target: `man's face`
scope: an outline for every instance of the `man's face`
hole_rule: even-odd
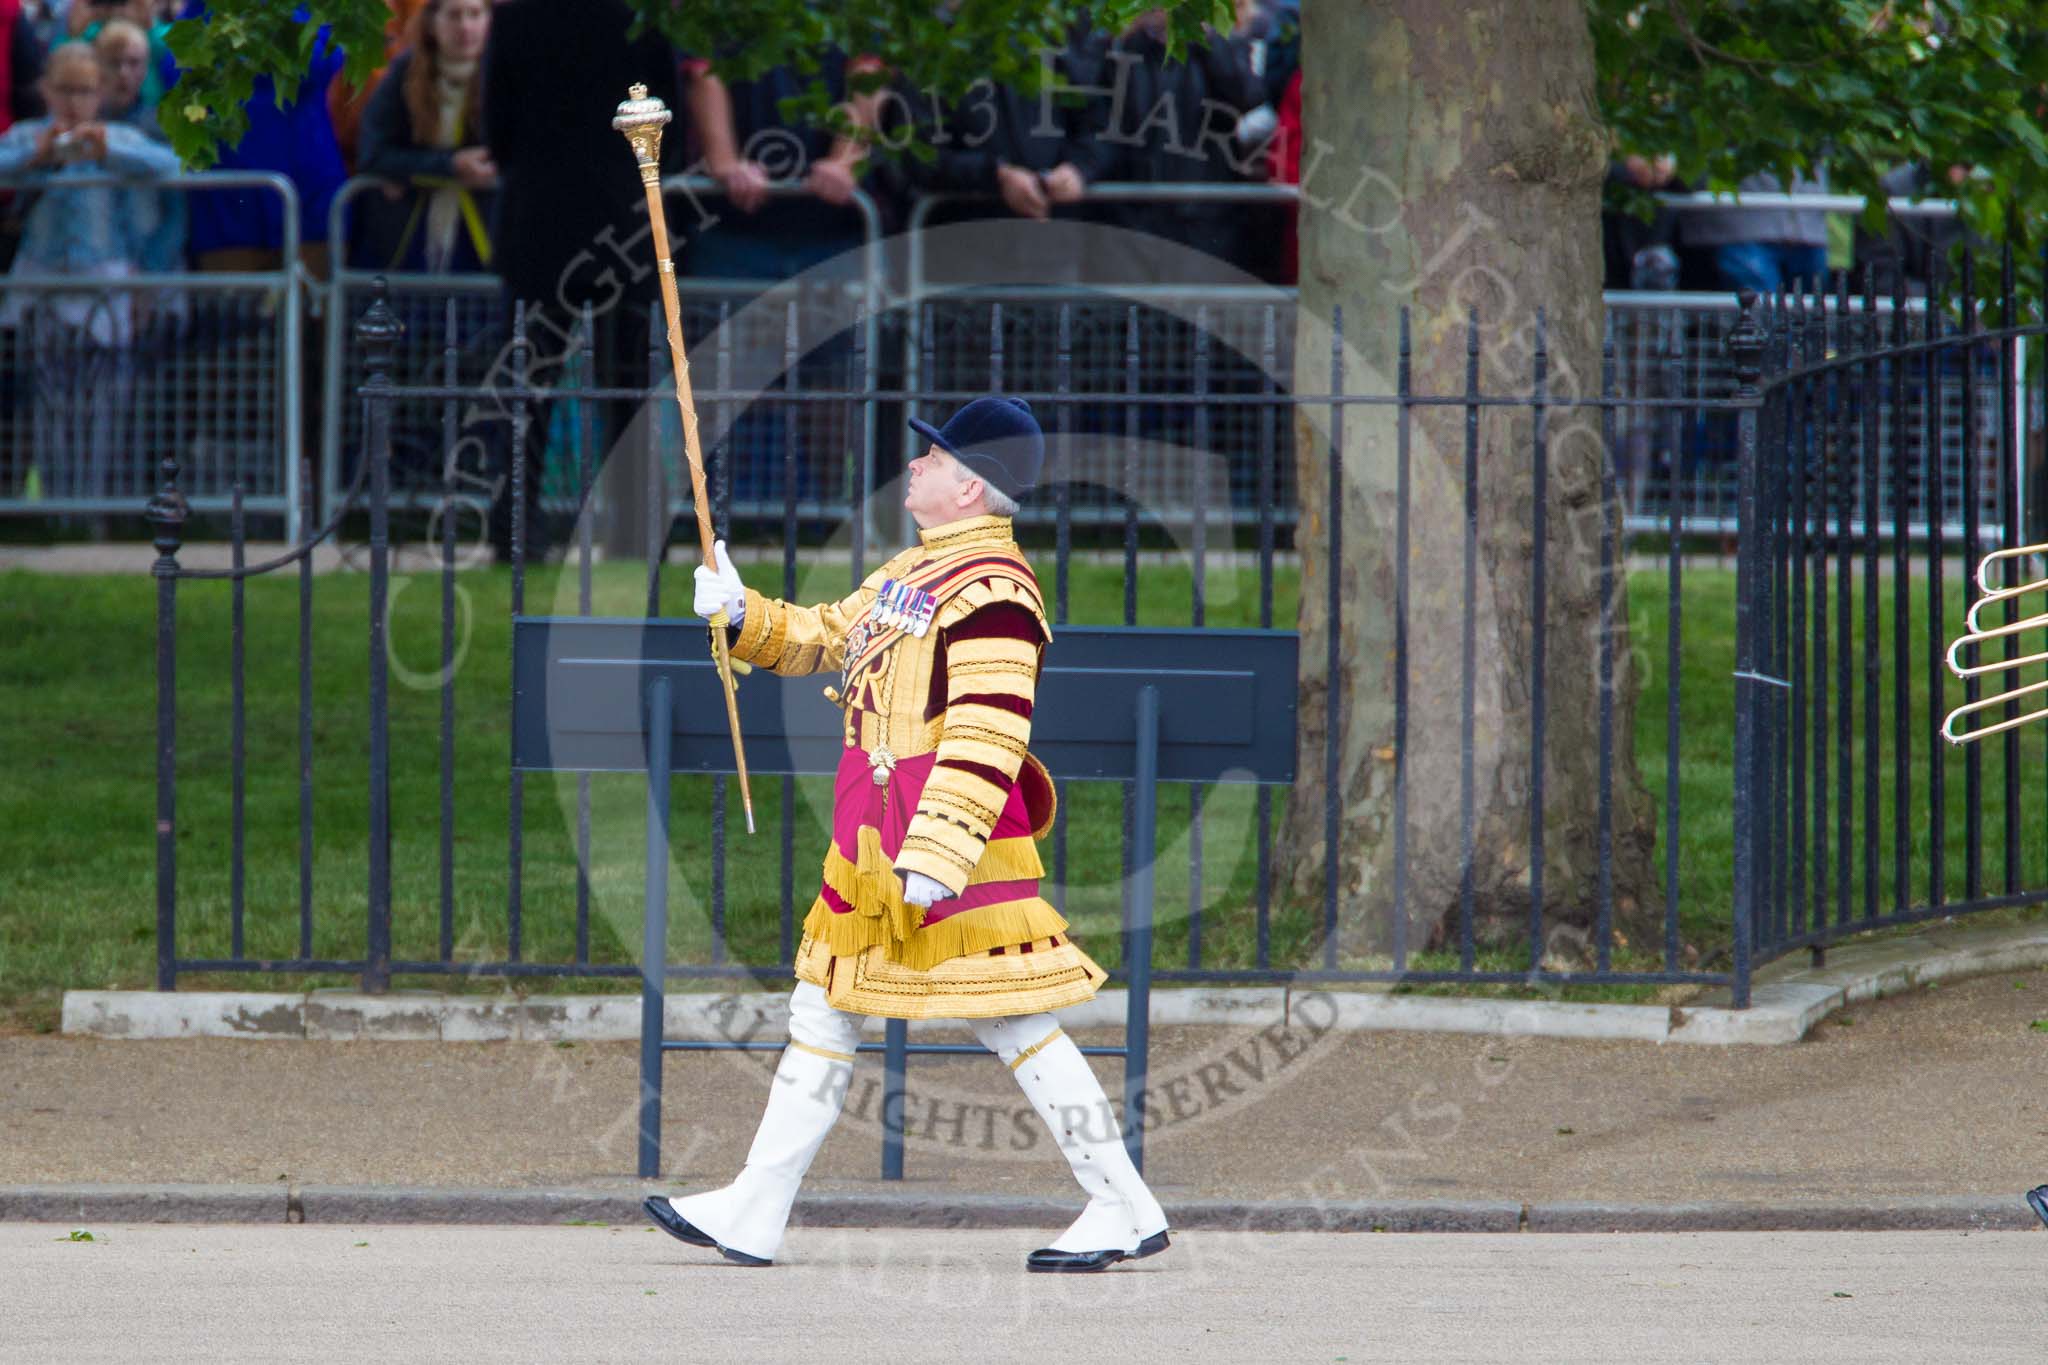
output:
[[[106,109],[115,113],[123,113],[135,104],[139,97],[147,68],[148,55],[146,45],[132,42],[116,42],[97,48],[104,79],[104,102]]]
[[[932,528],[960,519],[981,497],[982,481],[949,453],[932,444],[924,454],[910,461],[907,472],[904,505],[920,528]]]

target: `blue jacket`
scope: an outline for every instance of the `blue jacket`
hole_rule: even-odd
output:
[[[144,186],[85,185],[65,187],[65,180],[102,174],[173,175],[181,169],[174,152],[125,124],[106,124],[108,158],[99,162],[71,162],[53,167],[28,168],[38,139],[51,120],[39,117],[15,125],[0,137],[0,176],[20,176],[31,183],[45,184],[28,214],[21,243],[11,273],[87,274],[109,264],[124,262],[141,272],[176,269],[182,226],[174,212],[166,212],[162,201],[168,197]]]

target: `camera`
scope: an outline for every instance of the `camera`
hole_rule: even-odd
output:
[[[81,160],[88,154],[83,136],[76,130],[69,130],[58,134],[51,140],[51,150],[53,158],[61,164]]]

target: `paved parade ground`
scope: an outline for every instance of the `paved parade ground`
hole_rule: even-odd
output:
[[[271,1194],[274,1222],[153,1223],[144,1202],[102,1193],[81,1221],[0,1223],[0,1359],[816,1360],[820,1341],[848,1360],[1627,1361],[1657,1360],[2032,1361],[2048,1337],[2048,1244],[2018,1194],[2048,1176],[2048,1117],[2038,1084],[2048,1047],[2048,972],[2025,969],[1856,1005],[1790,1047],[1715,1047],[1462,1035],[1328,1033],[1285,1055],[1258,1052],[1251,1027],[1165,1027],[1155,1032],[1155,1080],[1176,1082],[1186,1111],[1151,1134],[1146,1170],[1170,1208],[1202,1201],[1438,1200],[1450,1211],[1493,1199],[1511,1232],[1246,1232],[1188,1226],[1166,1255],[1090,1277],[1026,1276],[1021,1260],[1071,1216],[1072,1180],[1049,1149],[1015,1146],[1010,1079],[986,1056],[916,1060],[906,1182],[876,1180],[879,1126],[862,1088],[880,1069],[863,1057],[846,1119],[824,1147],[807,1195],[1040,1201],[1006,1228],[795,1226],[781,1267],[734,1268],[618,1212],[549,1214],[514,1228],[490,1198],[572,1184],[632,1208],[632,1044],[139,1041],[24,1034],[0,1037],[0,1188],[190,1183],[187,1190]],[[760,1055],[670,1059],[662,1186],[689,1190],[727,1179],[744,1154],[766,1082]],[[1734,1200],[1760,1217],[1705,1226],[1854,1226],[1841,1212],[1961,1195],[1988,1201],[1993,1232],[1980,1213],[1940,1211],[1942,1231],[1548,1232],[1540,1201],[1595,1200],[1647,1209]],[[325,1184],[439,1194],[439,1213],[351,1211]]]
[[[1056,1360],[1413,1361],[1575,1360],[2028,1361],[2041,1359],[2048,1306],[2042,1291],[2044,1238],[2022,1233],[1817,1233],[1576,1235],[1184,1233],[1166,1255],[1095,1276],[1026,1276],[1024,1232],[795,1229],[784,1265],[764,1270],[731,1266],[645,1227],[98,1226],[89,1245],[58,1224],[0,1224],[0,1281],[8,1285],[7,1359],[373,1359],[647,1361],[778,1361],[822,1358],[906,1361]]]

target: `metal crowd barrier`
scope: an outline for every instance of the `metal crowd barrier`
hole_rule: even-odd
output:
[[[975,284],[933,279],[926,237],[933,214],[952,206],[1001,202],[993,195],[929,195],[917,200],[907,222],[904,371],[907,391],[978,391],[1284,394],[1292,383],[1295,292],[1219,264],[1216,283]],[[1065,469],[1054,506],[1042,499],[1021,509],[1020,520],[1100,523],[1124,520],[1132,503],[1170,521],[1224,516],[1243,525],[1260,520],[1261,468],[1268,469],[1283,521],[1292,521],[1295,476],[1291,433],[1278,405],[1231,403],[1200,414],[1188,406],[1093,405],[1081,397],[1042,417],[1064,440]],[[1088,186],[1082,204],[1289,205],[1299,197],[1294,186],[1262,184],[1156,184],[1104,182]],[[1138,457],[1140,442],[1154,449],[1219,453],[1221,470],[1204,461]]]
[[[1296,470],[1291,422],[1272,419],[1293,383],[1297,301],[1293,290],[1194,286],[1126,297],[1088,289],[984,287],[929,297],[913,311],[907,390],[1073,392],[1084,394],[1048,422],[1082,434],[1071,446],[1067,513],[1075,524],[1118,520],[1130,495],[1155,516],[1190,517],[1199,499],[1194,462],[1148,461],[1125,468],[1127,435],[1155,445],[1213,452],[1224,473],[1230,519],[1243,526],[1260,520],[1262,487],[1276,499],[1275,520],[1290,524],[1294,515]],[[1628,531],[1638,534],[1734,535],[1738,488],[1731,424],[1707,409],[1679,413],[1645,406],[1618,408],[1613,451]],[[1618,398],[1716,403],[1733,397],[1737,383],[1726,345],[1738,311],[1732,294],[1607,291],[1603,297]],[[1965,486],[1976,489],[1976,516],[1988,527],[2003,519],[1988,474],[1998,459],[1999,390],[1981,383],[1971,388],[1974,420],[1966,419],[1961,358],[1937,377],[1943,458],[1933,476],[1908,483],[1905,525],[1914,541],[1926,539],[1933,519],[1952,540],[1961,532]],[[1084,397],[1089,392],[1276,395],[1274,404],[1236,402],[1213,405],[1198,419],[1192,406],[1120,407],[1105,426],[1107,408]],[[1870,324],[1886,329],[1895,307],[1919,317],[1926,301],[1851,298],[1827,319],[1831,337]],[[1917,373],[1905,385],[1903,420],[1917,429],[1928,401]],[[1043,502],[1025,507],[1024,519],[1051,520],[1057,509]],[[1894,526],[1888,479],[1880,534]],[[1894,422],[1888,389],[1878,420]],[[1975,478],[1963,477],[1967,449]],[[2022,507],[2030,506],[2021,470]]]
[[[1798,209],[1847,214],[1862,214],[1867,202],[1860,196],[1825,193],[1794,193],[1779,191],[1699,191],[1664,193],[1654,196],[1660,204],[1683,211],[1702,208],[1763,210]],[[1893,196],[1886,201],[1889,214],[1896,216],[1957,217],[1960,206],[1955,200]]]
[[[840,518],[874,486],[875,404],[860,400],[859,434],[844,429],[830,404],[776,405],[775,391],[800,384],[853,394],[873,392],[881,286],[880,213],[870,197],[857,191],[850,205],[862,222],[860,253],[851,279],[839,271],[820,281],[677,278],[707,454],[736,482],[730,509],[744,518],[783,514],[782,483],[796,484],[795,515]],[[494,377],[509,384],[510,302],[496,276],[392,272],[347,261],[349,206],[389,182],[361,175],[345,184],[330,209],[330,238],[338,244],[326,316],[325,389],[343,397],[323,409],[322,483],[329,504],[349,482],[363,435],[363,405],[351,398],[366,377],[365,360],[348,345],[348,328],[369,303],[374,281],[388,281],[391,305],[406,324],[393,375],[399,384],[483,385]],[[402,401],[394,412],[393,506],[435,505],[450,497],[477,504],[479,486],[448,467],[450,458],[466,461],[470,474],[504,433],[472,429],[474,420],[499,420],[495,413],[468,413],[450,441],[436,402]],[[543,505],[558,513],[578,510],[585,427],[571,404],[558,404],[544,439]],[[702,176],[672,176],[662,182],[671,203],[671,240],[679,265],[707,214],[702,200],[724,196],[720,184]],[[689,510],[677,418],[670,403],[649,403],[643,435],[662,461],[673,514]],[[584,372],[582,323],[557,352],[535,336],[534,370],[569,399],[579,386],[604,387]],[[658,307],[650,312],[646,365],[633,380],[652,397],[670,384],[670,366]],[[614,271],[653,266],[652,248],[643,242],[599,243],[616,257],[593,262]],[[777,183],[767,189],[773,199],[804,196],[799,184]],[[861,334],[851,346],[832,342],[850,327]],[[844,457],[849,448],[863,457],[849,469]]]
[[[372,283],[381,276],[389,280],[391,306],[408,325],[397,352],[395,370],[403,383],[442,381],[481,384],[487,374],[474,349],[457,353],[454,377],[444,374],[444,324],[462,338],[485,339],[502,332],[499,282],[494,275],[391,272],[360,267],[349,260],[350,209],[364,194],[383,191],[389,183],[380,177],[358,176],[348,180],[334,196],[329,210],[330,272],[323,303],[322,389],[328,399],[321,408],[321,484],[323,509],[333,509],[352,473],[346,452],[361,451],[364,436],[363,403],[354,396],[366,377],[363,358],[350,343],[350,327],[369,305]],[[443,495],[444,454],[436,449],[414,449],[400,442],[393,453],[392,504],[403,507],[424,494]],[[407,418],[426,418],[438,432],[437,415],[394,412],[394,427],[409,429]]]
[[[1909,369],[1897,391],[1885,384],[1876,407],[1883,458],[1897,458],[1890,431],[1926,432],[1930,408],[1939,416],[1931,434],[1943,457],[1904,482],[1903,515],[1895,516],[1893,479],[1881,477],[1877,537],[1887,539],[1899,528],[1916,544],[1937,536],[1956,542],[1973,511],[1978,524],[2002,534],[1999,427],[2003,415],[2025,431],[2024,394],[2011,394],[2012,412],[2001,415],[2002,396],[1996,383],[1968,381],[1965,364],[1990,364],[1983,354],[1970,362],[1958,351],[1930,376]],[[1699,415],[1682,418],[1674,429],[1669,415],[1635,408],[1621,414],[1615,454],[1631,531],[1733,536],[1738,532],[1739,483],[1731,422]],[[1738,385],[1726,340],[1739,310],[1732,293],[1611,291],[1604,296],[1609,329],[1625,396],[1727,399]],[[1795,300],[1820,320],[1831,353],[1868,348],[1870,338],[1888,334],[1895,312],[1909,320],[1925,315],[1926,297],[1853,292],[1838,280],[1825,300],[1808,293]],[[1681,213],[1733,209],[1861,214],[1866,202],[1859,196],[1819,193],[1704,191],[1655,195],[1661,207]],[[1956,201],[1894,196],[1886,202],[1893,217],[1956,218]],[[2023,459],[2013,469],[2022,511],[2030,507]],[[2016,361],[2025,373],[2027,339],[2016,339]],[[1975,509],[1966,509],[1966,490],[1974,490]]]
[[[932,280],[924,230],[939,209],[991,196],[934,196],[918,201],[908,222],[906,389],[1190,394],[1286,393],[1293,383],[1297,291],[1263,285],[995,286]],[[1291,423],[1271,421],[1267,404],[1220,403],[1199,420],[1189,407],[1124,408],[1118,430],[1103,430],[1083,398],[1064,415],[1076,440],[1060,513],[1081,524],[1122,518],[1129,497],[1164,518],[1189,517],[1202,499],[1187,461],[1124,462],[1136,441],[1215,452],[1226,467],[1230,518],[1243,525],[1261,519],[1261,489],[1271,488],[1281,523],[1293,521],[1295,466]],[[1732,426],[1722,415],[1622,408],[1613,452],[1631,533],[1734,535],[1737,493]],[[1603,294],[1617,397],[1726,401],[1737,387],[1726,341],[1738,309],[1733,293],[1614,291]],[[1913,482],[1906,524],[1914,539],[1924,539],[1932,515],[1953,535],[1962,523],[1964,433],[1978,431],[1975,488],[1997,487],[1983,472],[1997,459],[1995,410],[1980,410],[1974,429],[1962,417],[1962,376],[1952,372],[1941,380],[1945,460],[1939,483]],[[1100,184],[1082,202],[1132,203],[1293,202],[1292,186]],[[1677,211],[1704,208],[1862,210],[1863,200],[1850,196],[1704,193],[1658,196]],[[1883,326],[1895,302],[1852,298],[1828,321],[1831,329],[1859,326],[1867,305]],[[1954,216],[1954,202],[1896,198],[1890,204],[1901,215]],[[2003,514],[1980,493],[1978,515],[1989,525]],[[1923,404],[1917,381],[1906,390],[1910,422]],[[1025,519],[1052,519],[1055,508],[1025,507]],[[1997,404],[1995,388],[1979,386],[1976,404]],[[1926,301],[1914,298],[1897,305],[1918,311]]]
[[[716,324],[707,397],[707,443],[722,437],[728,456],[722,473],[734,481],[727,504],[734,514],[843,518],[857,508],[868,514],[867,534],[873,536],[871,497],[877,475],[877,363],[885,286],[881,212],[868,193],[856,189],[849,203],[861,220],[859,255],[850,279],[843,260],[828,261],[792,280],[678,280],[707,305],[704,321]],[[743,425],[762,399],[773,400],[764,378],[785,392],[820,387],[858,397],[858,438],[841,421],[853,414],[838,403],[787,403],[765,415],[780,432],[755,431],[750,450]],[[709,177],[680,175],[663,178],[664,196],[684,195],[702,220],[707,216],[699,196],[726,197],[722,185]],[[675,459],[682,442],[673,410],[662,404],[658,416],[670,438],[660,444]],[[799,182],[773,182],[767,189],[772,198],[802,199],[808,194]],[[687,248],[691,227],[672,213],[679,255]],[[753,372],[746,371],[749,353],[776,357]],[[688,489],[679,466],[669,488]],[[657,366],[657,388],[666,380],[666,361]]]
[[[887,369],[908,393],[1000,390],[1079,393],[1048,422],[1074,436],[1061,507],[1027,506],[1025,518],[1116,521],[1133,501],[1162,517],[1187,517],[1210,496],[1192,462],[1131,462],[1132,439],[1217,453],[1226,512],[1235,522],[1294,518],[1292,424],[1276,420],[1294,369],[1295,290],[1253,283],[1098,286],[945,285],[927,278],[926,229],[934,212],[964,197],[926,196],[908,219],[905,289],[890,290],[876,204],[857,193],[862,236],[858,259],[823,282],[679,279],[707,439],[737,517],[839,520],[869,503],[902,437],[878,426],[878,378]],[[275,173],[211,172],[147,180],[107,176],[67,184],[146,185],[172,192],[249,188],[276,194],[283,205],[283,260],[274,272],[141,274],[88,282],[65,276],[9,275],[5,296],[27,302],[0,342],[0,515],[130,512],[149,494],[157,461],[175,452],[194,510],[225,511],[239,483],[246,511],[282,513],[294,541],[315,516],[314,481],[301,449],[303,386],[299,205],[291,182]],[[483,384],[502,359],[510,317],[496,276],[381,272],[347,259],[350,206],[386,182],[357,176],[337,193],[328,216],[334,273],[310,292],[324,323],[319,442],[319,506],[334,507],[362,444],[361,362],[347,335],[381,273],[408,328],[396,358],[400,383]],[[1631,531],[1733,535],[1736,474],[1725,420],[1626,408],[1613,452]],[[1735,388],[1725,343],[1736,303],[1718,293],[1607,292],[1604,299],[1620,397],[1724,400]],[[394,412],[393,505],[482,504],[485,481],[455,478],[448,446],[475,465],[491,438],[463,428],[450,441],[437,405],[421,402]],[[1944,459],[1938,476],[1911,483],[1905,525],[1917,540],[1936,522],[1951,537],[1961,525],[1965,432],[1979,433],[1971,486],[1984,491],[1999,412],[1962,413],[1963,375],[1940,377]],[[1093,185],[1087,202],[1279,204],[1297,198],[1290,185]],[[579,415],[560,404],[548,437],[544,504],[573,511],[583,490],[564,470],[584,467]],[[1861,209],[1852,196],[1758,193],[1659,195],[1670,208]],[[679,258],[723,189],[707,177],[669,177]],[[644,435],[665,463],[675,513],[688,511],[674,412],[655,403]],[[1089,404],[1087,393],[1235,394],[1199,418],[1190,405]],[[650,329],[646,384],[651,395],[667,383],[658,323]],[[1900,215],[1954,215],[1952,201],[1895,199]],[[1853,296],[1829,315],[1831,327],[1858,326],[1865,303]],[[566,393],[585,382],[572,346],[559,378]],[[1997,402],[1995,385],[1976,385],[1976,406]],[[1926,404],[1909,383],[1905,421]],[[771,196],[801,197],[801,184],[777,183]],[[1987,503],[1974,510],[1987,526],[2002,514]],[[1869,301],[1880,326],[1894,302]],[[1276,404],[1240,401],[1264,391]]]
[[[295,540],[311,511],[300,438],[302,401],[299,202],[293,183],[281,175],[259,172],[209,172],[162,177],[66,176],[63,189],[106,187],[182,196],[198,191],[249,189],[276,195],[281,204],[280,264],[273,270],[238,272],[159,271],[107,276],[10,273],[0,285],[0,515],[133,514],[155,490],[159,462],[174,455],[181,467],[189,505],[197,511],[226,511],[239,485],[247,511],[282,513]],[[50,184],[44,176],[0,177],[0,187],[28,195]]]

